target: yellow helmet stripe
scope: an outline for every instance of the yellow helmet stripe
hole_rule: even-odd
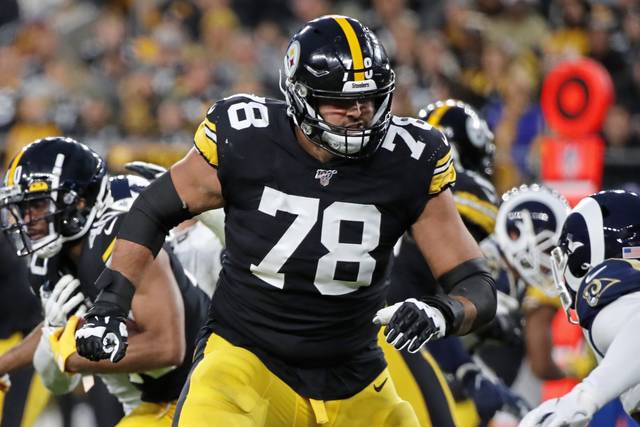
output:
[[[436,127],[438,126],[443,116],[448,110],[451,107],[448,105],[442,105],[434,110],[432,114],[429,117],[427,121],[431,126]]]
[[[8,186],[12,186],[14,185],[14,181],[15,171],[23,155],[24,155],[25,149],[23,148],[16,156],[10,165],[7,180],[7,184]]]
[[[353,63],[352,64],[352,70],[360,70],[364,69],[362,50],[356,34],[353,28],[346,18],[341,16],[333,16],[333,18],[339,25],[345,34],[349,47]],[[354,72],[354,80],[359,81],[364,80],[364,72]]]

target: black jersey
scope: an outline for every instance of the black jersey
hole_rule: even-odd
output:
[[[475,239],[479,242],[491,234],[495,226],[498,200],[495,189],[491,183],[474,172],[464,170],[458,172],[453,193],[457,209],[464,223]],[[423,255],[410,235],[406,234],[402,239],[402,243],[398,253],[394,258],[390,271],[390,281],[392,285],[389,291],[388,303],[392,304],[417,295],[435,294],[439,289],[435,279]]]
[[[79,289],[90,301],[94,301],[98,293],[94,284],[109,258],[113,249],[118,230],[134,199],[146,184],[146,180],[136,176],[118,176],[110,178],[109,207],[100,213],[85,236],[79,262],[75,263],[66,258],[64,249],[58,256],[45,260],[34,260],[31,265],[31,282],[34,287],[55,285],[58,278],[65,274],[71,274],[78,278],[81,284]],[[191,367],[191,358],[194,351],[198,333],[206,321],[209,299],[186,275],[167,243],[164,247],[169,256],[171,267],[183,299],[185,316],[186,356],[182,364],[174,368],[157,370],[152,372],[130,374],[130,380],[142,393],[141,400],[149,402],[169,402],[177,399]]]
[[[382,354],[376,343],[377,327],[371,322],[375,314],[384,304],[386,290],[383,279],[390,253],[399,236],[415,222],[430,197],[448,188],[456,180],[449,146],[442,134],[424,122],[396,116],[381,147],[371,158],[356,161],[336,158],[323,164],[305,152],[298,142],[284,102],[252,96],[239,95],[220,101],[209,110],[195,137],[195,146],[206,160],[217,169],[225,202],[226,250],[219,284],[212,302],[210,325],[213,330],[234,344],[250,349],[276,374],[302,395],[325,400],[342,398],[355,394],[378,375],[385,366]]]
[[[0,238],[0,307],[0,339],[5,339],[17,332],[27,335],[42,319],[39,299],[28,288],[28,269],[25,260],[18,257],[13,246],[3,234]]]

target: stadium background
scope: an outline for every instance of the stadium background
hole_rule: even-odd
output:
[[[640,155],[640,0],[585,1],[577,0],[384,0],[362,1],[296,0],[150,0],[142,1],[2,0],[0,10],[0,145],[5,165],[24,144],[41,137],[62,134],[79,139],[107,157],[110,169],[115,172],[127,161],[138,159],[169,165],[190,148],[193,133],[207,108],[215,99],[240,92],[279,97],[278,72],[289,35],[308,19],[334,12],[358,17],[378,34],[393,60],[398,82],[393,105],[394,114],[415,116],[419,108],[438,99],[457,98],[473,104],[485,117],[496,136],[496,184],[499,191],[539,179],[539,137],[549,132],[540,107],[540,87],[547,72],[561,62],[587,56],[604,65],[614,82],[615,102],[608,111],[601,134],[606,145],[603,188],[635,188]],[[55,415],[39,426],[61,426]],[[0,322],[11,322],[1,314]]]

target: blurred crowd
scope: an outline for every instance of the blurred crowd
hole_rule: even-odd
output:
[[[415,116],[419,108],[435,100],[452,97],[469,102],[483,113],[496,136],[498,189],[535,179],[537,172],[537,138],[546,130],[539,102],[540,85],[547,71],[560,61],[587,55],[605,66],[614,80],[616,100],[601,131],[608,148],[608,158],[628,163],[640,142],[640,96],[640,0],[589,1],[585,0],[335,0],[145,0],[2,0],[0,11],[0,142],[7,162],[25,143],[46,135],[63,134],[77,138],[107,156],[113,169],[134,157],[170,165],[190,147],[194,130],[208,107],[218,98],[240,92],[279,97],[278,77],[288,37],[306,20],[329,13],[343,13],[359,18],[378,34],[393,60],[398,82],[393,108],[396,114]],[[606,183],[617,180],[615,173]]]

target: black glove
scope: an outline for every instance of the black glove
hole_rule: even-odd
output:
[[[76,347],[79,355],[93,361],[109,359],[114,363],[119,361],[125,356],[128,343],[128,335],[126,321],[135,289],[129,280],[123,275],[117,271],[105,268],[96,281],[95,286],[101,290],[97,297],[94,305],[84,317],[86,323],[76,331]]]
[[[524,399],[512,391],[503,383],[498,379],[493,380],[481,372],[480,367],[472,363],[468,363],[459,367],[456,372],[456,379],[461,382],[466,393],[474,402],[479,416],[484,424],[488,423],[494,415],[499,410],[510,413],[519,419],[523,418],[530,409],[530,407]]]
[[[418,352],[425,343],[434,338],[441,338],[445,336],[447,327],[445,317],[439,309],[419,300],[411,298],[404,301],[382,309],[377,312],[373,322],[377,324],[387,324],[384,332],[387,342],[393,345],[396,349],[401,350],[408,346],[408,352],[413,353]]]
[[[76,348],[79,355],[93,361],[108,359],[115,363],[119,361],[125,356],[128,343],[128,334],[126,324],[126,316],[116,304],[96,300],[96,304],[86,313],[84,325],[76,331]]]

